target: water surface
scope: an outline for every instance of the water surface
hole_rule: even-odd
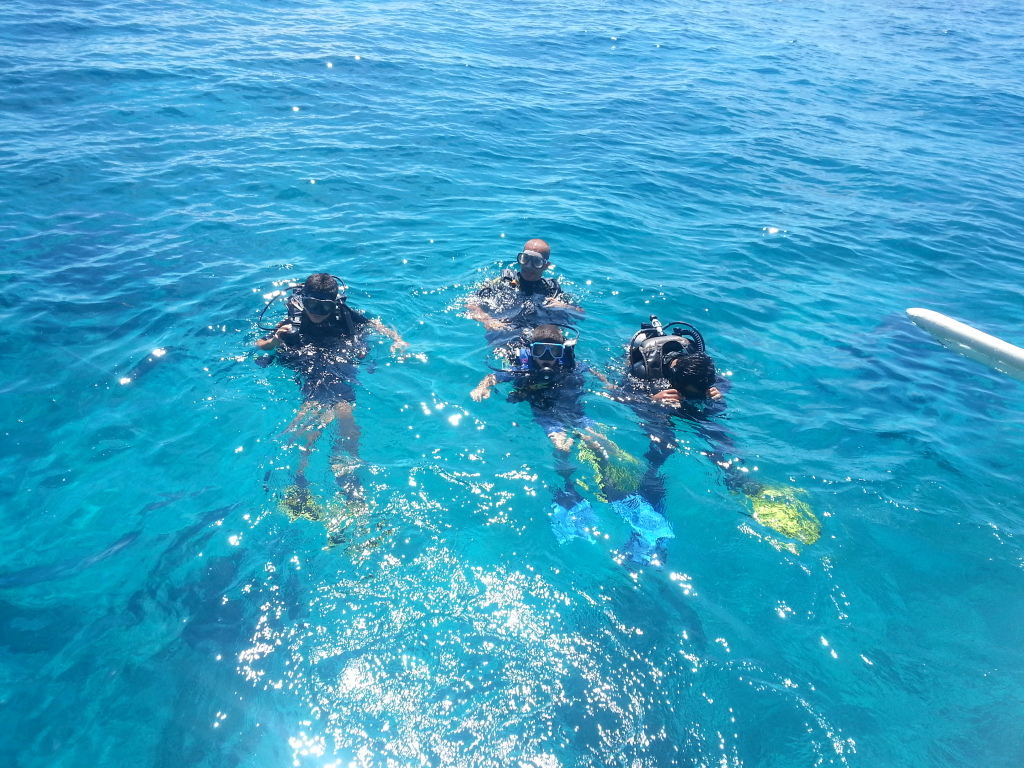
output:
[[[738,2],[429,3],[383,2],[44,3],[13,0],[0,9],[1,322],[4,553],[0,573],[0,758],[13,766],[588,766],[1018,766],[1024,760],[1020,516],[1024,391],[1020,384],[945,350],[905,320],[907,306],[934,308],[1016,343],[1024,342],[1022,13],[1017,4]],[[604,368],[647,314],[695,322],[733,383],[727,425],[760,477],[804,488],[824,527],[821,541],[795,555],[749,518],[694,434],[668,465],[669,518],[676,532],[665,568],[629,572],[612,558],[629,531],[600,504],[601,541],[558,546],[547,522],[555,465],[539,428],[499,396],[475,405],[467,395],[485,371],[484,334],[460,313],[462,298],[537,235],[552,243],[557,275],[587,306],[580,356]],[[354,526],[349,545],[328,550],[322,525],[289,521],[276,506],[297,458],[281,436],[301,402],[287,369],[254,365],[255,320],[269,291],[323,268],[346,277],[353,305],[399,328],[421,358],[395,363],[381,342],[360,377],[358,406],[373,512]],[[633,415],[595,394],[589,409],[630,452],[646,448]],[[325,440],[310,473],[317,493],[331,497]]]

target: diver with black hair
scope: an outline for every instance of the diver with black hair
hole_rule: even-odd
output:
[[[714,360],[707,354],[704,338],[696,328],[688,323],[676,321],[663,325],[654,315],[633,336],[627,348],[628,358],[626,374],[620,387],[614,388],[613,398],[629,405],[650,439],[646,456],[647,468],[640,485],[639,493],[652,510],[664,515],[665,480],[660,468],[679,447],[673,417],[692,425],[709,448],[703,453],[722,469],[725,485],[731,491],[743,494],[749,501],[754,519],[782,534],[809,544],[817,540],[821,527],[809,506],[795,495],[800,489],[768,486],[752,478],[737,453],[731,434],[718,419],[726,410],[724,395],[732,384],[717,374]]]
[[[353,414],[356,397],[354,385],[359,364],[369,351],[365,335],[373,330],[392,339],[391,352],[397,356],[408,345],[395,330],[386,326],[378,319],[370,319],[348,305],[344,282],[328,273],[317,273],[309,276],[301,286],[292,286],[291,291],[276,294],[261,313],[260,320],[277,298],[285,296],[286,317],[273,328],[258,326],[270,333],[254,343],[261,350],[276,350],[281,363],[296,372],[305,402],[286,431],[305,443],[299,447],[301,455],[293,486],[286,490],[282,505],[292,517],[319,517],[320,511],[309,492],[305,474],[314,447],[325,428],[334,423],[338,432],[331,452],[331,467],[340,490],[350,503],[361,502],[364,492],[355,471],[361,463],[358,453],[360,431]]]
[[[552,510],[552,529],[560,543],[575,538],[592,538],[591,530],[597,522],[589,501],[577,489],[573,479],[576,469],[569,454],[576,444],[580,460],[590,463],[599,462],[604,466],[621,459],[636,462],[597,429],[598,424],[586,416],[582,399],[586,388],[585,373],[593,371],[586,364],[576,362],[575,346],[580,333],[566,326],[575,335],[568,339],[562,327],[552,324],[542,324],[520,336],[520,347],[505,351],[507,367],[488,374],[471,392],[472,400],[479,402],[489,397],[493,387],[500,383],[513,383],[507,402],[529,404],[535,421],[543,428],[554,448],[557,472],[564,478],[564,488],[555,492]]]
[[[514,386],[507,399],[510,403],[526,402],[530,404],[535,419],[542,427],[557,451],[568,452],[573,442],[570,433],[580,429],[590,429],[595,424],[585,416],[581,399],[585,386],[584,374],[591,369],[584,364],[576,364],[575,345],[579,335],[567,340],[561,327],[551,324],[544,324],[521,336],[522,346],[507,352],[509,367],[487,374],[471,393],[472,400],[479,402],[489,397],[493,387],[500,383],[512,382]]]
[[[576,304],[574,299],[564,292],[555,278],[543,276],[552,267],[550,260],[551,248],[544,240],[536,238],[528,241],[517,256],[517,269],[507,268],[498,277],[488,281],[466,300],[467,316],[483,324],[487,332],[488,343],[492,348],[512,342],[525,330],[543,324],[567,325],[584,314],[583,309]]]

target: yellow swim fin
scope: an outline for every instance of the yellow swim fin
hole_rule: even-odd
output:
[[[285,488],[284,497],[278,504],[279,510],[288,515],[291,522],[300,519],[306,519],[314,521],[319,521],[323,519],[324,513],[322,508],[308,488],[293,484]]]
[[[630,454],[616,446],[612,446],[608,451],[596,449],[582,439],[577,441],[577,459],[582,467],[589,467],[592,476],[591,480],[594,487],[590,487],[586,478],[581,478],[577,481],[580,486],[592,493],[603,503],[608,503],[607,491],[614,491],[624,495],[635,493],[639,487],[643,473],[641,462]]]
[[[799,498],[797,494],[806,494],[803,489],[784,486],[765,486],[747,497],[752,509],[754,519],[762,525],[782,535],[799,541],[807,545],[812,545],[820,538],[821,524],[808,503]]]

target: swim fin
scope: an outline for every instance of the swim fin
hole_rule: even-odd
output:
[[[638,494],[632,494],[621,499],[611,502],[611,506],[622,519],[627,522],[632,530],[631,538],[623,548],[624,553],[635,563],[646,565],[664,561],[663,551],[666,540],[675,536],[667,518],[655,509],[648,501]]]
[[[563,544],[575,538],[592,539],[591,529],[596,525],[597,519],[589,500],[583,498],[570,508],[557,503],[552,504],[551,515],[551,522],[552,530],[559,543]]]
[[[763,486],[747,496],[753,511],[753,518],[762,525],[782,535],[799,541],[807,545],[812,545],[820,538],[821,524],[807,503],[797,497],[807,492],[802,489],[785,486]]]
[[[602,502],[608,503],[610,495],[634,493],[638,489],[643,474],[639,460],[616,446],[607,451],[593,447],[582,439],[577,442],[577,459],[583,469],[589,468],[590,478],[581,478],[577,481],[579,485],[595,495]]]
[[[324,513],[322,508],[308,488],[294,483],[285,489],[284,496],[278,505],[279,509],[286,514],[293,521],[299,519],[306,519],[314,521],[322,521]]]

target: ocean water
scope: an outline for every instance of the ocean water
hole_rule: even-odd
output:
[[[1022,494],[1024,385],[944,349],[905,319],[907,306],[931,308],[1024,344],[1024,13],[1017,2],[656,2],[258,2],[7,2],[0,6],[0,242],[2,557],[0,561],[0,766],[780,766],[1018,766],[1024,763],[1024,643]],[[475,404],[468,393],[486,371],[483,330],[462,313],[463,298],[537,236],[551,242],[556,275],[586,306],[579,355],[611,372],[629,335],[649,314],[696,323],[733,385],[723,423],[761,480],[803,488],[823,527],[820,541],[797,551],[749,517],[694,431],[666,465],[670,540],[663,567],[625,568],[615,558],[629,528],[595,499],[600,538],[558,545],[548,520],[556,463],[539,427],[500,395]],[[415,355],[399,363],[377,342],[360,375],[357,407],[370,509],[350,521],[343,544],[329,548],[323,523],[289,519],[278,507],[300,455],[286,432],[302,401],[288,369],[255,364],[256,319],[271,291],[321,269],[345,276],[353,305],[399,329]],[[587,408],[630,453],[646,449],[634,415],[593,391]],[[333,502],[328,435],[315,446],[308,478],[324,506]]]

